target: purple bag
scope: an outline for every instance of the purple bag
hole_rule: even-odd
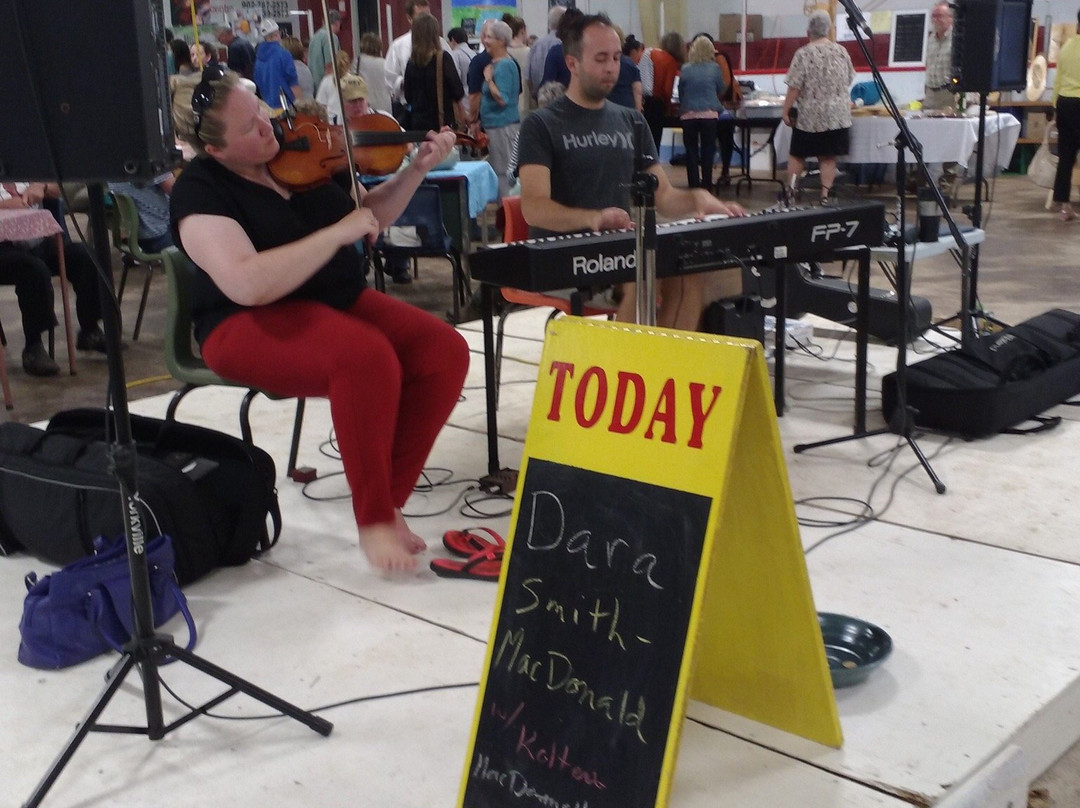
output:
[[[100,538],[95,541],[95,555],[80,559],[39,580],[33,571],[26,576],[27,594],[20,626],[19,662],[30,667],[46,669],[59,669],[79,663],[112,649],[119,651],[134,633],[129,569],[125,543],[122,539],[108,543]],[[173,547],[169,536],[157,536],[145,545],[155,626],[159,626],[179,612],[183,614],[189,630],[188,650],[194,648],[197,629],[175,576]]]

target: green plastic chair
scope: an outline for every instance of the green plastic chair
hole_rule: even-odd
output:
[[[141,247],[138,240],[139,220],[137,209],[133,200],[127,195],[112,193],[116,213],[112,228],[114,246],[125,256],[122,272],[117,294],[118,303],[122,301],[129,270],[134,264],[143,264],[146,268],[146,275],[132,339],[137,342],[141,328],[154,268],[162,264],[162,253],[146,253]]]
[[[208,368],[200,356],[193,351],[192,290],[196,268],[180,250],[170,246],[161,253],[161,261],[167,278],[168,293],[164,347],[165,361],[170,374],[185,385],[171,398],[166,415],[166,421],[174,421],[177,408],[185,395],[199,387],[217,385],[236,387],[247,387],[248,391],[242,400],[239,416],[242,437],[245,442],[253,444],[249,413],[252,400],[261,393],[274,400],[285,398],[269,392],[226,379]],[[311,471],[297,470],[296,465],[306,399],[298,398],[287,472],[291,479],[305,481],[311,478]]]

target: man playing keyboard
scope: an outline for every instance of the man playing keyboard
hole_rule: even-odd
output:
[[[721,202],[704,189],[678,189],[672,186],[658,162],[656,146],[640,112],[608,103],[607,98],[620,73],[621,41],[610,20],[603,14],[583,16],[568,28],[563,44],[571,81],[564,97],[527,117],[520,130],[519,155],[522,212],[530,227],[530,236],[537,237],[587,230],[599,231],[630,228],[631,182],[634,172],[634,124],[641,121],[649,173],[656,177],[655,203],[658,214],[668,218],[699,217],[711,214],[745,215],[740,206]],[[703,306],[704,273],[660,279],[657,325],[690,330],[698,328]],[[619,321],[634,322],[636,311],[636,291],[634,283],[623,284],[616,316]]]

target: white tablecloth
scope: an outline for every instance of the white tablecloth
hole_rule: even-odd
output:
[[[922,144],[924,160],[929,163],[956,162],[965,167],[972,161],[978,135],[978,118],[926,118],[907,119],[912,135]],[[894,141],[899,129],[889,116],[865,116],[853,118],[849,153],[844,163],[879,163],[896,164],[896,154]],[[1004,168],[1008,166],[1020,132],[1020,122],[1011,114],[1000,113],[993,115],[987,114],[985,133],[984,172],[988,175],[996,173],[996,168]],[[778,163],[788,159],[791,131],[785,123],[776,132],[775,143]],[[909,149],[906,154],[907,163],[916,162]]]

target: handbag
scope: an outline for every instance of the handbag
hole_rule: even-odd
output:
[[[35,668],[58,669],[77,664],[112,649],[119,651],[134,633],[130,579],[126,546],[123,539],[107,542],[99,537],[95,542],[96,554],[78,560],[41,579],[32,571],[25,578],[27,590],[20,626],[19,663]],[[155,626],[159,626],[179,612],[184,616],[189,632],[187,651],[193,649],[197,637],[195,624],[175,577],[173,548],[169,536],[159,536],[147,542],[145,550]]]
[[[1039,187],[1050,189],[1054,186],[1058,162],[1058,156],[1052,153],[1050,143],[1050,135],[1052,128],[1055,132],[1056,141],[1056,128],[1047,125],[1042,143],[1036,152],[1028,168],[1027,177]]]

